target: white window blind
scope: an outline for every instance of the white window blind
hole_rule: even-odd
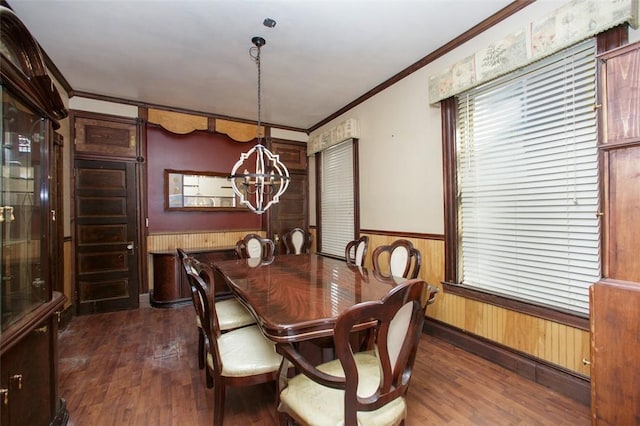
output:
[[[597,137],[596,123],[595,39],[571,47],[516,73],[458,96],[458,160],[460,276],[464,285],[562,310],[584,313],[589,311],[588,287],[600,278],[599,245]]]
[[[321,243],[320,252],[343,257],[346,244],[354,238],[354,182],[353,159],[353,140],[348,140],[321,152],[321,168],[320,221]]]

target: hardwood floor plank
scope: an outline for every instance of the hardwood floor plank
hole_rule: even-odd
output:
[[[60,394],[66,400],[70,415],[69,426],[190,426],[211,425],[213,416],[213,391],[205,387],[204,372],[197,367],[197,336],[192,307],[186,306],[170,309],[155,309],[147,305],[136,310],[76,317],[59,334],[59,364]],[[490,362],[466,352],[432,336],[423,335],[408,395],[408,411],[407,426],[440,425],[590,425],[589,408]],[[260,426],[277,424],[275,409],[275,383],[227,390],[225,426]]]

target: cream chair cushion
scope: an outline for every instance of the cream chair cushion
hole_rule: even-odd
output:
[[[257,239],[253,238],[246,242],[246,251],[249,258],[261,258],[263,255],[262,250],[263,250],[262,246],[262,242]]]
[[[218,347],[222,364],[222,370],[221,375],[227,377],[240,377],[276,371],[279,368],[282,358],[275,350],[275,344],[264,337],[257,325],[253,325],[230,331],[221,335],[218,339]],[[207,360],[210,367],[214,369],[212,356],[208,353]]]
[[[295,249],[295,254],[301,254],[302,248],[304,241],[304,235],[300,232],[294,232],[291,236],[291,240]]]
[[[216,314],[218,319],[218,323],[221,331],[225,331],[230,330],[248,325],[255,324],[256,321],[252,314],[235,298],[216,301],[215,304]]]
[[[391,275],[396,276],[404,276],[405,269],[409,258],[409,254],[404,247],[396,247],[392,252],[390,256],[390,271]]]
[[[355,254],[355,258],[354,263],[359,266],[363,266],[364,264],[364,252],[366,247],[366,243],[364,242],[360,242],[356,247]]]
[[[313,381],[302,374],[289,380],[288,385],[281,393],[281,402],[279,410],[289,413],[292,417],[308,425],[326,426],[331,425],[339,426],[344,424],[344,391],[327,387]],[[406,400],[402,397],[390,402],[377,410],[368,412],[358,412],[358,424],[379,426],[386,425],[399,425],[406,416]],[[354,355],[357,366],[359,379],[358,388],[358,395],[362,397],[370,395],[377,390],[380,378],[380,372],[377,358],[370,352],[362,352]],[[339,359],[317,366],[323,372],[336,376],[345,377]]]

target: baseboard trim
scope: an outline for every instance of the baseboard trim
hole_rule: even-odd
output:
[[[553,365],[546,363],[514,350],[431,318],[426,318],[423,330],[427,334],[432,335],[516,373],[528,379],[545,386],[559,393],[569,397],[587,406],[590,406],[590,380]]]

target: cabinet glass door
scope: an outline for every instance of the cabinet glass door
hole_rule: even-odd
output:
[[[1,87],[2,94],[1,115],[2,148],[0,152],[1,172],[0,177],[0,309],[2,330],[47,300],[46,266],[42,258],[44,240],[41,238],[44,233],[42,218],[42,197],[46,196],[42,189],[41,162],[45,160],[41,156],[41,144],[45,141],[46,121],[33,112],[3,87]]]

